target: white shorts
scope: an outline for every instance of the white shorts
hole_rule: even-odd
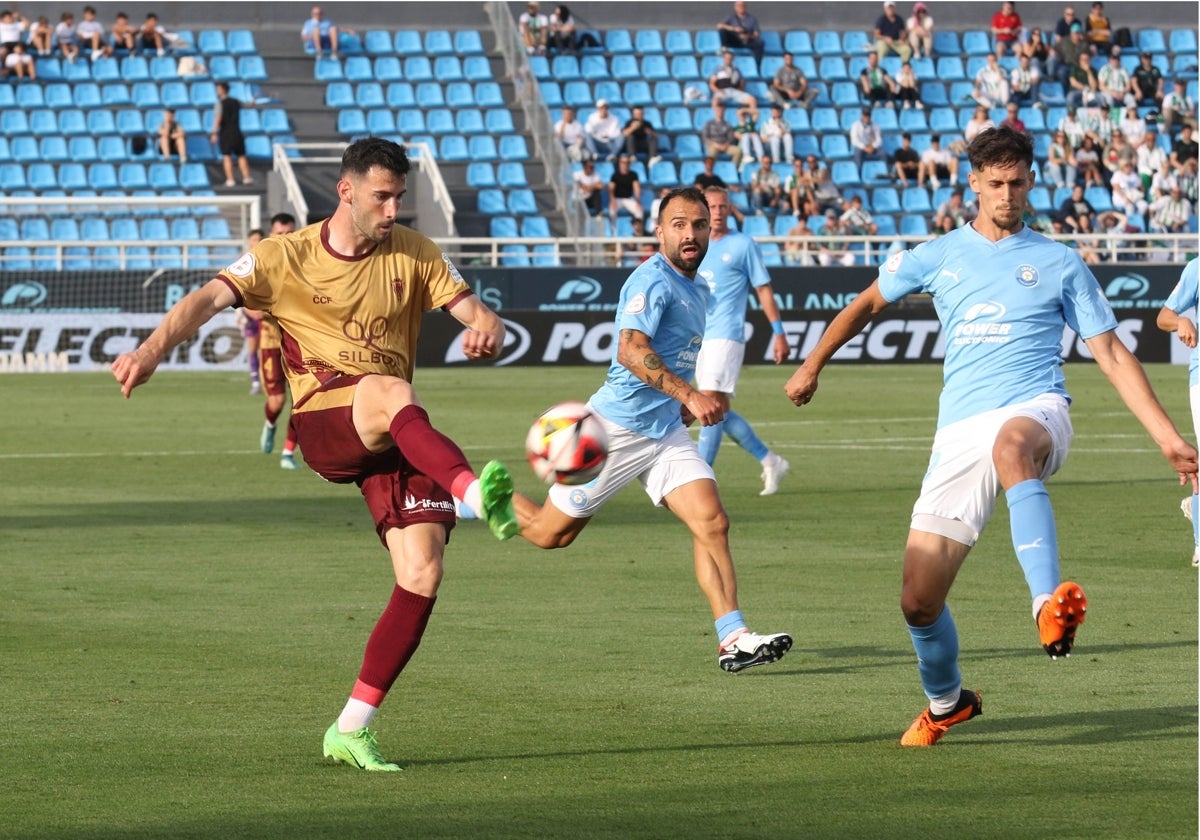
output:
[[[698,389],[704,391],[715,391],[733,396],[744,358],[745,343],[726,339],[706,339],[702,343],[696,362],[695,377]]]
[[[655,505],[661,505],[663,498],[676,488],[700,479],[716,480],[713,470],[700,455],[695,442],[682,425],[658,441],[636,433],[596,415],[602,422],[608,435],[609,449],[608,459],[600,475],[590,483],[578,486],[555,484],[549,490],[549,500],[561,511],[572,518],[587,518],[592,516],[613,496],[634,480],[638,480]]]
[[[1052,446],[1040,478],[1045,480],[1058,471],[1066,460],[1073,434],[1068,401],[1061,396],[1047,394],[1026,402],[989,411],[951,424],[939,430],[935,436],[929,466],[922,483],[921,494],[913,508],[912,529],[938,534],[973,547],[992,515],[1001,486],[991,452],[1002,424],[1015,417],[1030,417],[1045,427],[1052,437]]]

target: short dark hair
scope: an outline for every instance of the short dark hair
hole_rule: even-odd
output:
[[[1019,131],[1009,126],[1002,125],[981,131],[970,144],[967,150],[967,155],[973,170],[980,171],[987,166],[1006,166],[1021,163],[1032,167],[1034,156],[1032,137],[1028,133]]]
[[[290,225],[296,225],[296,219],[292,214],[284,212],[280,212],[271,217],[270,221],[271,225],[279,224]]]
[[[704,208],[706,213],[709,211],[704,193],[698,187],[692,186],[674,188],[664,196],[660,202],[658,215],[655,222],[661,224],[665,216],[665,212],[668,206],[674,199],[679,198],[689,202],[698,204]]]
[[[354,142],[347,147],[343,155],[339,177],[344,178],[349,174],[364,175],[374,166],[380,167],[398,176],[407,176],[411,165],[404,146],[381,137],[366,137]]]

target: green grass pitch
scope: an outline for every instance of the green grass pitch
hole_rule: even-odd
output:
[[[478,521],[459,525],[447,553],[446,576],[425,642],[376,719],[384,754],[406,765],[404,774],[363,774],[321,759],[321,737],[351,690],[367,635],[391,591],[391,570],[357,490],[278,469],[278,458],[256,452],[262,407],[239,374],[160,374],[126,403],[108,374],[6,376],[0,457],[0,711],[0,838],[599,838],[1195,838],[1197,834],[1197,586],[1189,533],[1170,468],[1093,365],[1067,366],[1077,436],[1070,459],[1051,484],[1066,575],[1083,583],[1092,604],[1073,658],[1053,662],[1040,650],[1002,504],[951,593],[967,686],[983,691],[985,715],[954,730],[933,750],[902,750],[897,739],[925,703],[898,604],[901,548],[932,435],[940,371],[933,367],[831,366],[813,405],[797,410],[781,394],[791,368],[747,367],[735,404],[793,467],[778,496],[759,498],[758,465],[729,443],[716,466],[731,525],[743,610],[755,629],[791,632],[797,643],[784,661],[734,677],[717,669],[713,624],[692,575],[690,541],[682,525],[632,488],[610,503],[569,550],[542,552],[517,539],[500,545]],[[477,467],[493,456],[510,463],[522,491],[543,496],[521,453],[527,424],[553,401],[586,398],[604,376],[602,368],[420,370],[415,383],[436,424],[459,441]],[[1150,376],[1176,421],[1190,430],[1185,369],[1153,366]]]

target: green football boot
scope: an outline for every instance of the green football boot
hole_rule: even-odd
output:
[[[517,535],[521,531],[512,504],[512,497],[514,490],[512,478],[506,467],[498,461],[489,461],[479,475],[480,486],[483,508],[483,516],[492,532],[500,540],[507,540]]]
[[[369,771],[397,772],[403,769],[399,765],[385,760],[380,753],[374,733],[365,727],[351,733],[340,733],[336,720],[325,733],[323,744],[324,756],[340,763],[345,763]]]

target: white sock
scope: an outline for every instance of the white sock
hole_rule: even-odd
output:
[[[942,715],[947,714],[953,710],[957,704],[961,693],[961,687],[947,694],[930,700],[930,712],[935,715]]]
[[[374,707],[363,701],[354,698],[350,698],[338,719],[338,730],[342,733],[351,733],[369,726],[378,711],[378,707]]]
[[[761,459],[760,463],[764,466],[776,466],[781,458],[774,452],[769,452]]]
[[[1033,600],[1033,616],[1036,621],[1043,605],[1051,600],[1051,594],[1042,594],[1037,596]]]
[[[475,479],[468,486],[461,500],[479,516],[482,517],[483,511],[480,484],[479,480]]]

